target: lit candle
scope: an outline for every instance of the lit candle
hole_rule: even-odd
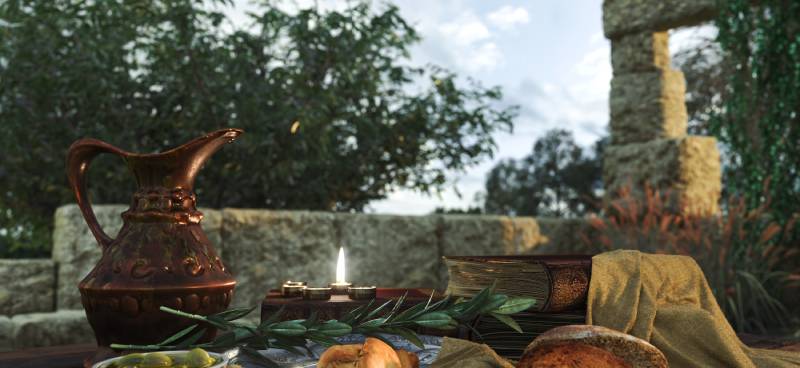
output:
[[[340,295],[347,294],[347,289],[353,284],[346,282],[345,267],[345,258],[344,251],[343,247],[340,247],[337,263],[336,272],[336,282],[332,283],[329,285],[332,290],[333,294]]]

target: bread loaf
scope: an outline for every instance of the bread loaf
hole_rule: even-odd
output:
[[[336,345],[332,346],[325,351],[320,358],[317,364],[317,368],[419,368],[419,360],[415,354],[402,350],[395,351],[393,348],[381,340],[373,338],[367,338],[364,344],[340,345]]]
[[[571,325],[552,329],[539,336],[529,344],[517,366],[519,368],[543,368],[567,366],[572,367],[622,368],[666,368],[668,364],[662,352],[647,342],[639,338],[600,326],[576,325]]]

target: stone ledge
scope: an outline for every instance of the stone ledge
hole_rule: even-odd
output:
[[[610,125],[612,144],[623,144],[648,141],[661,138],[675,138],[685,135],[687,123],[687,112],[685,104],[685,81],[682,72],[670,69],[659,70],[661,71],[634,73],[614,76],[611,81],[611,88],[609,97],[610,119]]]
[[[283,280],[300,279],[316,285],[331,281],[330,265],[335,259],[337,247],[333,215],[329,213],[304,211],[271,211],[252,209],[235,209],[227,208],[222,211],[222,237],[223,261],[232,271],[237,282],[232,305],[239,307],[258,305],[268,290],[277,288]]]
[[[584,236],[591,238],[591,228],[587,219],[583,218],[575,218],[569,219],[545,217],[538,217],[536,220],[540,229],[542,239],[542,243],[536,247],[522,252],[522,254],[542,255],[543,254],[592,254],[600,252],[600,248],[587,246],[583,237]]]
[[[48,259],[0,259],[0,280],[4,280],[0,285],[0,315],[14,315],[28,313],[53,311],[55,306],[54,293],[56,282],[56,275],[55,262]]]
[[[611,61],[614,75],[644,72],[654,72],[670,68],[669,36],[667,32],[656,32],[646,31],[644,32],[627,35],[611,41]]]
[[[669,189],[680,205],[679,212],[697,214],[712,214],[718,212],[718,203],[721,190],[721,172],[719,154],[714,137],[687,136],[675,139],[661,139],[648,142],[623,145],[612,145],[607,148],[605,153],[603,173],[607,194],[610,198],[622,188],[626,187],[636,190],[643,188],[646,184],[655,189]]]
[[[57,312],[22,314],[9,319],[0,319],[0,332],[4,329],[11,332],[6,335],[0,333],[0,350],[16,350],[28,348],[95,342],[94,335],[83,310],[61,310]],[[3,339],[7,335],[8,339]]]
[[[627,34],[645,31],[662,31],[678,27],[695,25],[713,19],[716,13],[716,0],[604,0],[603,5],[603,26],[605,36],[610,39],[615,39]]]

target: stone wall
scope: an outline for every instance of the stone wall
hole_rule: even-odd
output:
[[[402,216],[299,211],[275,211],[248,209],[201,209],[205,216],[201,225],[238,281],[233,306],[250,306],[258,304],[266,291],[288,279],[303,280],[319,285],[332,281],[338,247],[343,246],[347,248],[348,280],[384,286],[444,288],[447,278],[441,257],[445,255],[495,255],[585,252],[580,235],[586,228],[586,221],[522,217],[455,215]],[[68,204],[55,211],[52,260],[0,260],[0,279],[7,281],[0,285],[0,351],[61,344],[91,342],[93,335],[83,312],[77,285],[100,258],[100,249],[85,223],[77,206]],[[120,205],[94,205],[94,209],[101,226],[113,237],[123,224],[120,215],[127,207]]]
[[[685,81],[682,73],[670,67],[668,29],[691,25],[713,18],[715,11],[715,0],[605,0],[603,4],[603,22],[605,36],[610,39],[613,74],[609,99],[611,143],[605,152],[603,176],[608,199],[613,200],[616,193],[624,186],[636,190],[648,185],[657,189],[668,189],[672,195],[675,210],[680,213],[711,214],[718,212],[718,202],[721,190],[721,174],[720,161],[715,139],[711,137],[687,136],[687,115],[685,101]]]

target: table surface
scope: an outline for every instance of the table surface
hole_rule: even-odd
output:
[[[69,345],[29,349],[10,352],[0,353],[0,368],[37,368],[41,367],[56,368],[79,368],[83,367],[83,360],[88,356],[94,354],[96,348],[95,344],[81,344],[77,345]],[[800,352],[800,342],[789,343],[772,338],[753,335],[742,334],[740,337],[748,346],[771,349],[776,349]]]

